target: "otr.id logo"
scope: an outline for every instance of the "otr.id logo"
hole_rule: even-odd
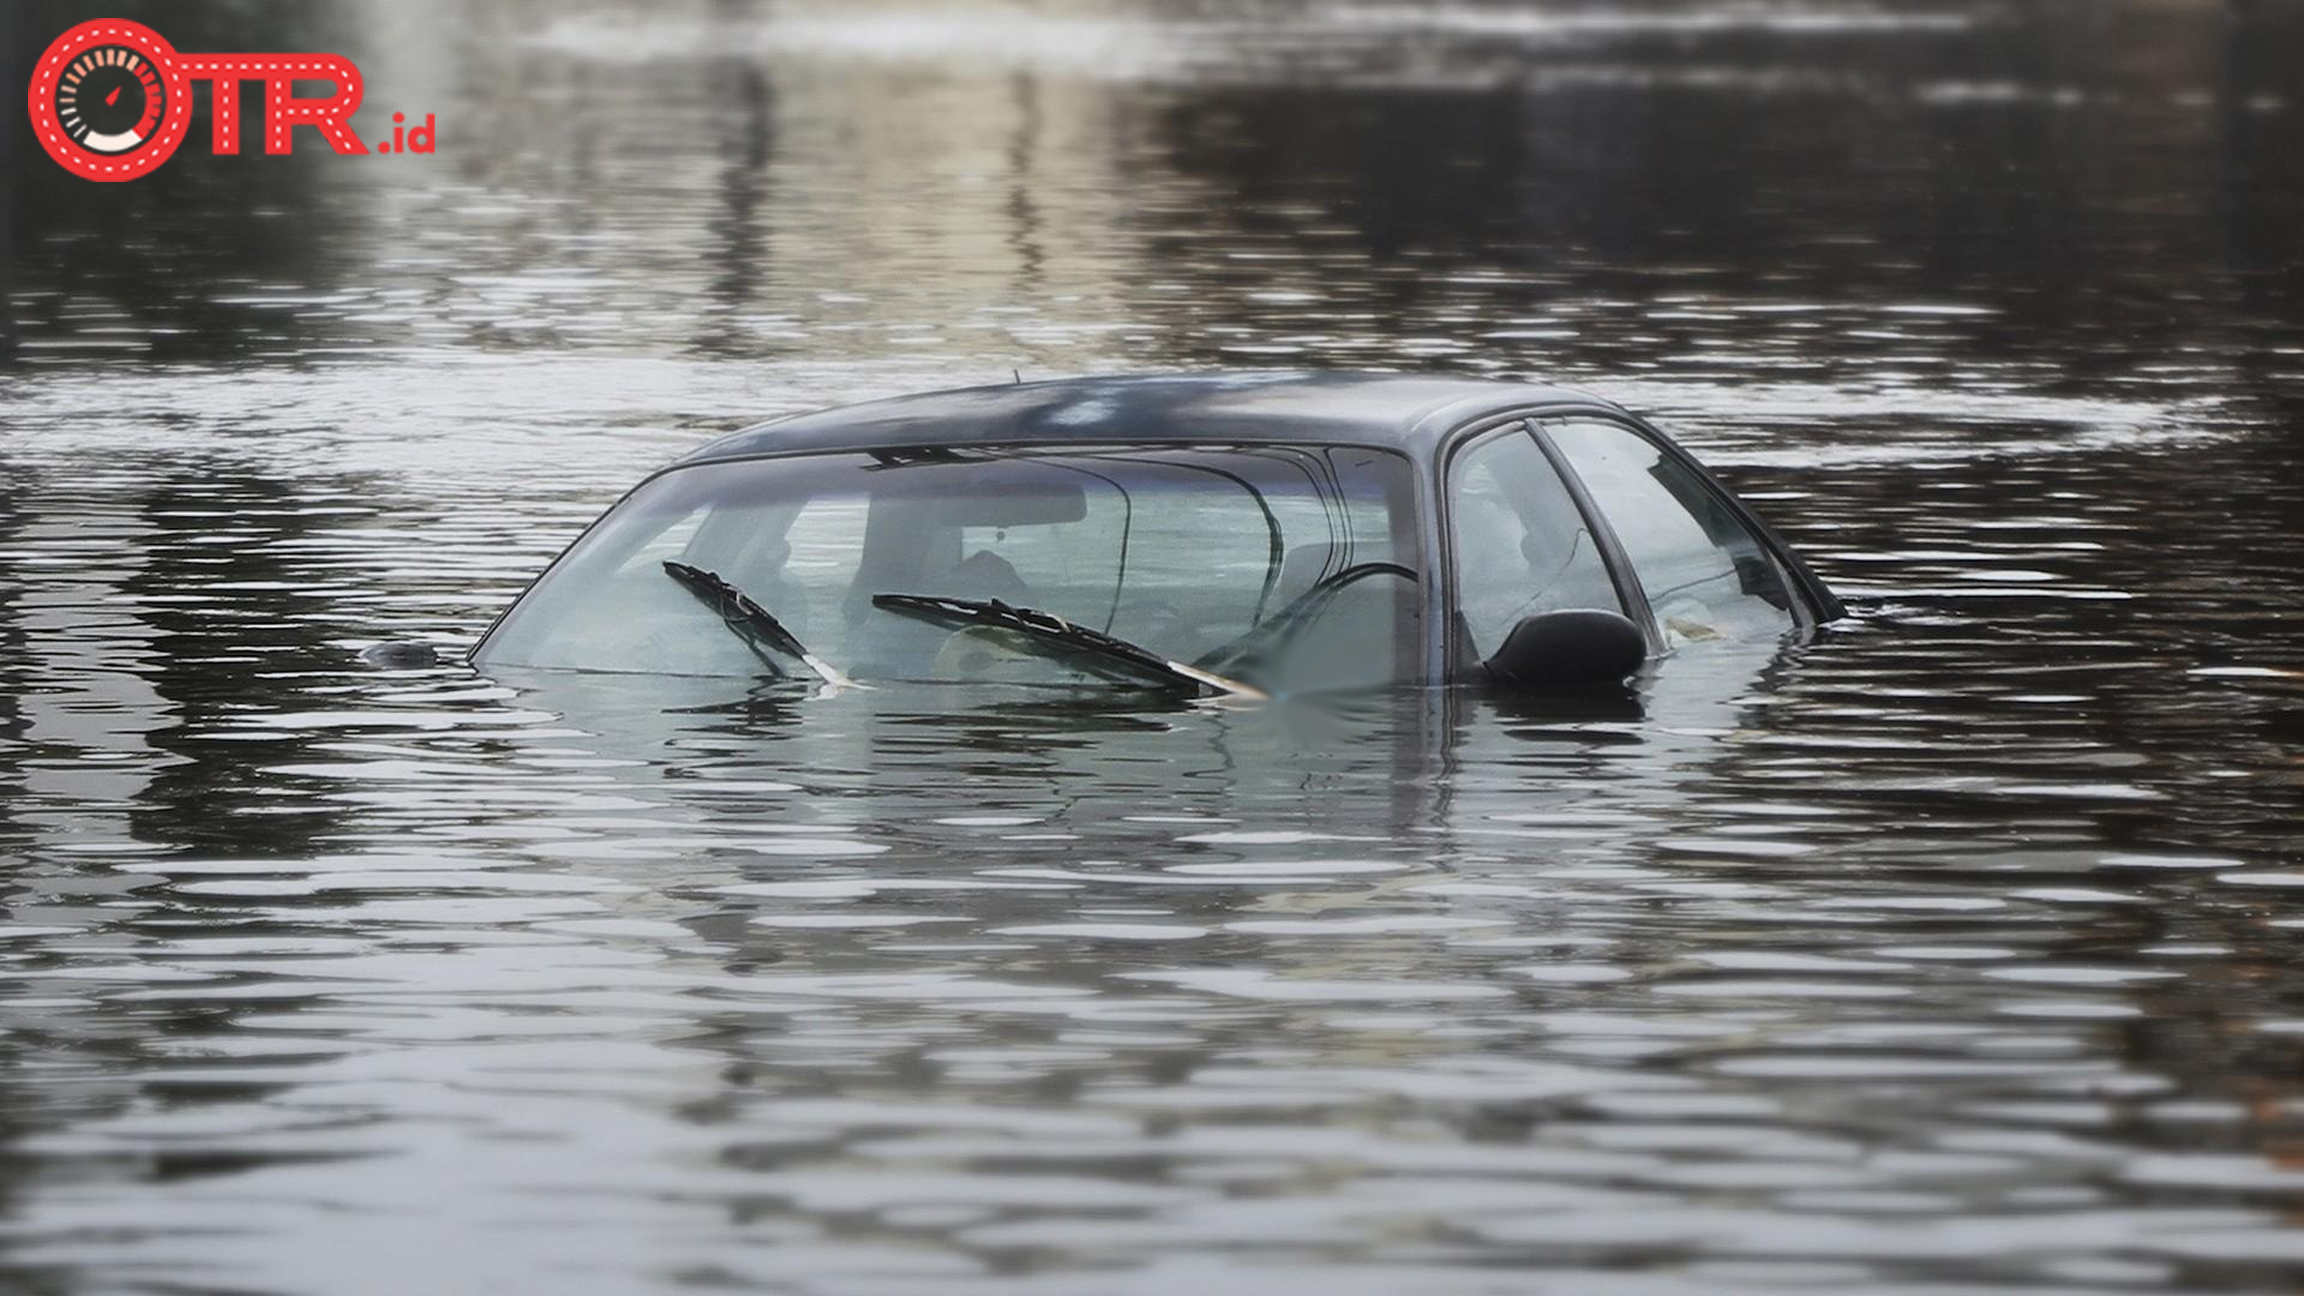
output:
[[[328,54],[183,54],[149,27],[125,20],[99,19],[70,28],[44,51],[31,79],[28,106],[33,126],[47,152],[65,168],[92,181],[130,181],[156,168],[176,151],[191,125],[193,81],[210,83],[212,153],[222,155],[240,152],[243,119],[239,95],[242,81],[263,82],[265,153],[290,154],[294,127],[315,127],[335,153],[369,154],[347,121],[362,102],[361,74],[351,60]],[[395,124],[393,144],[379,144],[378,152],[432,153],[436,145],[433,116],[427,113],[424,125],[410,130]],[[298,81],[327,81],[335,88],[326,99],[298,99],[293,90]]]

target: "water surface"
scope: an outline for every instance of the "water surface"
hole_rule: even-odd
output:
[[[136,186],[86,186],[9,145],[0,408],[0,1285],[44,1293],[654,1292],[685,1286],[816,1293],[2269,1291],[2304,1279],[2304,835],[2304,603],[2303,23],[2278,5],[2063,3],[803,7],[728,3],[139,8],[182,49],[329,48],[360,59],[374,108],[438,114],[435,157],[180,157]],[[1633,710],[1572,713],[1435,693],[1340,714],[925,690],[817,697],[701,684],[368,669],[357,650],[388,637],[465,648],[532,573],[632,480],[708,435],[784,411],[929,387],[1085,372],[1284,365],[1517,374],[1582,385],[1655,414],[1730,476],[1858,607],[1843,629],[1786,653],[1676,659]],[[19,61],[80,13],[34,2],[0,18]]]

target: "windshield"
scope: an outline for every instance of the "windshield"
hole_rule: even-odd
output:
[[[1420,668],[1419,573],[1411,468],[1402,456],[1365,447],[1293,447],[927,451],[820,455],[699,465],[669,472],[634,491],[545,575],[480,648],[479,664],[750,677],[778,673],[754,628],[771,624],[853,680],[933,680],[1112,685],[1111,653],[1091,660],[1057,634],[1026,633],[992,615],[970,624],[920,615],[887,595],[990,602],[1050,615],[1166,660],[1286,691],[1381,686]],[[728,618],[729,599],[696,597],[703,572],[734,588],[771,617]]]

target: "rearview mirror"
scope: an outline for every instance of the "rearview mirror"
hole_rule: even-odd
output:
[[[1033,483],[992,490],[947,496],[927,504],[930,516],[943,525],[966,527],[1023,527],[1079,522],[1088,515],[1086,491],[1078,485]]]
[[[1644,663],[1648,645],[1635,623],[1617,612],[1598,609],[1574,609],[1537,614],[1519,621],[1484,666],[1495,682],[1518,692],[1553,691],[1619,686]]]

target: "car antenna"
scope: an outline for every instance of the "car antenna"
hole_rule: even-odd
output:
[[[1016,385],[1021,385],[1022,381],[1020,371],[1020,369],[1012,368],[1012,376]]]

